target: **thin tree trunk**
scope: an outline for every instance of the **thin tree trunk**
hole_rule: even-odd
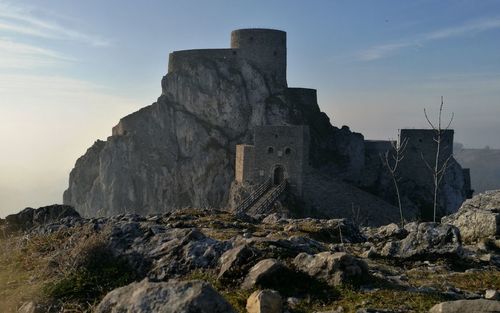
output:
[[[401,223],[401,227],[404,227],[404,219],[402,209],[402,207],[400,195],[398,184],[396,179],[393,175],[393,182],[395,186],[398,201],[398,205],[400,213]]]

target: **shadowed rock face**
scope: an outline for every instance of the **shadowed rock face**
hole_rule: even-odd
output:
[[[253,128],[260,125],[307,124],[311,130],[311,161],[313,166],[334,168],[342,167],[354,170],[363,166],[359,156],[363,150],[363,139],[361,135],[353,133],[346,129],[339,130],[331,125],[327,116],[319,110],[315,97],[303,97],[298,89],[288,89],[286,85],[278,85],[253,63],[244,59],[228,62],[218,59],[198,57],[195,61],[167,74],[162,81],[162,94],[155,103],[123,118],[113,129],[113,135],[106,141],[97,141],[77,162],[70,175],[69,187],[64,194],[64,203],[72,205],[85,216],[99,216],[130,212],[144,214],[169,211],[182,207],[225,207],[231,183],[234,177],[235,144],[252,143]]]

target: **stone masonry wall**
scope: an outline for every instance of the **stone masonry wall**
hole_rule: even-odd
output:
[[[292,192],[298,195],[302,195],[303,182],[305,169],[308,165],[309,139],[309,135],[308,128],[304,126],[266,126],[255,128],[255,169],[254,173],[255,181],[262,182],[269,178],[273,177],[274,171],[277,166],[283,167],[285,177],[288,181]]]

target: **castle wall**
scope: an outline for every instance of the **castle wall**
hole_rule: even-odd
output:
[[[417,172],[424,167],[428,171],[423,159],[429,164],[434,165],[437,149],[437,145],[435,141],[436,132],[431,129],[402,129],[400,132],[400,141],[408,140],[405,155],[405,164],[411,165],[408,167],[414,167]],[[453,144],[454,130],[443,130],[441,135],[440,156],[440,162],[443,162],[453,154]]]
[[[468,199],[472,198],[474,191],[475,190],[472,190],[471,176],[470,169],[468,168],[463,168],[463,174],[465,182],[464,183],[464,187],[466,191],[466,198]]]
[[[199,62],[206,62],[208,58],[208,60],[218,60],[226,62],[233,62],[237,61],[240,56],[238,49],[195,49],[191,50],[187,50],[175,51],[169,54],[168,73],[180,71],[188,68]]]
[[[309,131],[307,126],[264,126],[255,128],[255,147],[254,180],[260,183],[270,178],[272,179],[274,174],[275,169],[278,165],[284,169],[284,178],[288,180],[291,191],[300,196],[302,193],[305,170],[308,164],[309,140]]]
[[[243,57],[256,65],[261,69],[268,73],[268,78],[272,80],[276,85],[287,87],[286,78],[287,54],[286,45],[286,32],[277,30],[267,29],[242,29],[231,32],[231,48],[236,49],[240,49]]]
[[[236,153],[235,176],[235,180],[240,183],[251,182],[253,178],[254,158],[254,145],[236,145]]]
[[[392,153],[393,149],[391,141],[381,140],[364,140],[365,152],[365,165],[363,170],[363,174],[361,180],[361,185],[370,186],[378,183],[381,173],[385,172],[384,164],[382,161],[387,151]]]

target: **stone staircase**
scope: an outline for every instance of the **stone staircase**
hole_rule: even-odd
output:
[[[266,213],[276,200],[286,189],[287,183],[286,179],[278,185],[273,185],[271,180],[269,179],[258,187],[257,187],[255,191],[240,204],[237,208],[237,212],[243,212],[254,215]]]

